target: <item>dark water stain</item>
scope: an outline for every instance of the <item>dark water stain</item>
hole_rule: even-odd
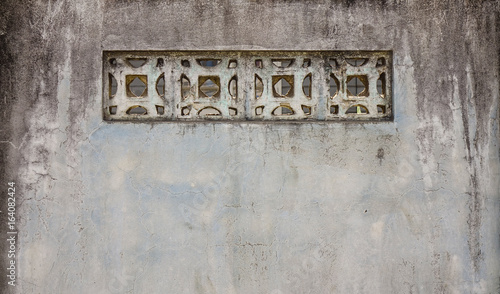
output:
[[[380,162],[379,161],[380,165],[381,165],[384,158],[384,153],[385,153],[383,148],[379,148],[377,152],[377,153],[376,157],[378,158]]]

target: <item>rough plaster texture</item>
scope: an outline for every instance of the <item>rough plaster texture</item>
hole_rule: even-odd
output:
[[[9,288],[2,273],[4,293],[500,293],[499,53],[500,8],[497,1],[354,1],[266,1],[262,0],[212,1],[105,1],[91,0],[31,1],[4,0],[0,8],[0,116],[1,187],[4,198],[8,180],[18,182],[18,286]],[[143,50],[243,49],[248,50],[394,50],[394,122],[373,123],[107,123],[101,118],[102,50]],[[4,237],[6,200],[1,202],[1,232]],[[6,267],[6,242],[0,243],[2,268]]]

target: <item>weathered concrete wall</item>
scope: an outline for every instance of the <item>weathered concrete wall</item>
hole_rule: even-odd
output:
[[[17,287],[8,287],[5,274],[0,274],[6,293],[457,293],[500,293],[499,53],[500,11],[497,1],[311,1],[173,1],[28,1],[4,0],[0,8],[0,116],[0,185],[5,198],[8,180],[17,182]],[[150,50],[188,49],[394,50],[394,122],[375,123],[156,123],[103,123],[101,109],[102,73],[102,50]],[[6,199],[2,198],[0,223],[2,238],[6,238]],[[7,242],[0,242],[2,269],[7,267]]]

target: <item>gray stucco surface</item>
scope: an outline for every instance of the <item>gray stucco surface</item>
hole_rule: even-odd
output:
[[[9,181],[17,182],[17,287],[8,286],[4,273],[1,282],[5,293],[379,293],[500,293],[499,43],[500,9],[497,1],[254,1],[23,1],[7,0],[0,6],[0,181],[5,192]],[[102,50],[393,50],[393,122],[361,123],[246,123],[142,123],[104,122],[102,116]],[[0,243],[2,268],[7,267],[7,243]],[[6,228],[6,201],[1,201],[1,226]]]

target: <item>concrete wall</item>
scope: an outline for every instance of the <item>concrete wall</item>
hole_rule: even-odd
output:
[[[1,270],[3,293],[418,293],[500,293],[499,53],[500,8],[497,1],[405,1],[247,0],[225,1],[146,1],[120,0],[28,1],[4,0],[0,8],[0,158],[2,197],[6,197],[8,181],[17,181],[17,286],[7,286],[6,270]],[[109,123],[102,120],[102,50],[267,49],[314,50],[394,50],[394,122],[375,123]],[[6,199],[2,198],[0,226],[3,238],[7,238]],[[1,269],[8,267],[7,242],[1,242]]]

